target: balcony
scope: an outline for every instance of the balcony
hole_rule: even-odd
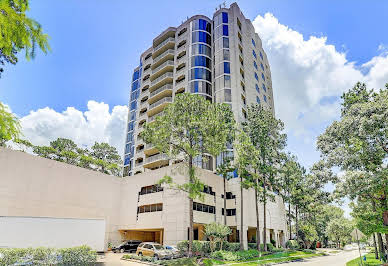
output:
[[[172,97],[166,97],[159,100],[149,106],[149,111],[147,112],[148,116],[152,116],[157,113],[158,113],[162,110],[163,110],[166,105],[172,102]]]
[[[155,58],[161,54],[166,50],[169,49],[173,49],[175,45],[175,38],[173,37],[169,37],[161,43],[155,47],[154,46],[153,58]]]
[[[172,84],[167,84],[163,86],[156,90],[151,93],[148,101],[151,105],[152,104],[157,101],[167,96],[172,96],[172,91],[173,87]]]
[[[148,156],[154,155],[155,154],[159,152],[153,144],[150,143],[145,145],[144,154]]]
[[[151,80],[154,80],[161,75],[167,72],[171,72],[173,70],[174,66],[174,62],[173,60],[169,60],[160,65],[156,68],[152,70]]]
[[[156,68],[157,67],[166,60],[173,60],[174,56],[175,53],[173,49],[169,49],[167,50],[155,58],[154,57],[153,64],[152,68]]]
[[[143,166],[145,168],[154,168],[166,165],[168,165],[168,157],[166,154],[162,154],[160,153],[149,157],[145,159],[145,162]]]
[[[162,112],[158,113],[149,118],[148,123],[151,123],[155,121],[156,117],[160,116],[164,114],[165,113]]]
[[[170,83],[172,83],[173,79],[173,72],[166,72],[166,73],[157,78],[151,82],[151,85],[149,89],[151,93],[152,92],[155,91],[155,90],[164,85]]]

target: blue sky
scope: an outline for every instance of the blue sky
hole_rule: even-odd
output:
[[[0,81],[0,100],[8,105],[22,120],[25,135],[37,143],[44,143],[59,135],[72,138],[87,146],[95,140],[107,140],[117,147],[121,146],[126,113],[123,106],[127,104],[132,69],[138,65],[140,53],[150,46],[153,38],[169,26],[177,26],[188,17],[197,14],[212,16],[215,8],[221,1],[198,0],[194,1],[151,1],[55,0],[49,1],[32,1],[29,15],[41,23],[45,32],[49,34],[52,52],[47,55],[38,54],[35,60],[28,62],[21,57],[16,67],[7,65]],[[338,118],[339,96],[359,80],[367,82],[371,87],[379,87],[388,81],[388,19],[388,1],[377,0],[367,1],[356,0],[328,1],[295,0],[291,1],[269,0],[253,1],[243,0],[238,3],[244,14],[253,21],[267,51],[272,71],[276,114],[285,121],[289,140],[289,150],[297,154],[302,163],[308,167],[320,156],[315,150],[315,139],[334,119]],[[227,1],[227,6],[233,2]]]

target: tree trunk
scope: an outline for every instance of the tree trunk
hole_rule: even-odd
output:
[[[388,255],[388,234],[386,233],[385,234],[386,247],[387,253]]]
[[[377,237],[379,249],[380,254],[379,256],[381,260],[384,256],[384,249],[382,237],[381,233],[377,233]],[[372,198],[371,200],[374,213],[375,212],[377,212],[376,205],[376,204]]]
[[[223,177],[223,181],[224,195],[224,225],[227,225],[227,221],[226,208],[226,179],[227,178]]]
[[[295,217],[296,225],[295,223],[296,231],[296,239],[298,243],[298,228],[299,230],[298,225],[298,207],[299,206],[295,205]]]
[[[193,237],[194,236],[193,229],[193,199],[191,198],[189,198],[189,245],[188,256],[191,257],[192,255]],[[193,170],[194,172],[193,165],[193,158],[191,155],[189,158],[189,179],[190,183],[193,183]]]
[[[374,244],[375,254],[375,258],[378,259],[379,259],[379,257],[377,247],[375,233],[372,233],[373,237]]]
[[[256,209],[256,225],[257,227],[256,232],[256,236],[257,250],[260,251],[260,241],[261,243],[260,234],[260,229],[259,212],[259,207],[258,194],[258,190],[256,186],[255,191],[255,197],[256,205],[255,203]],[[256,184],[258,187],[258,179],[256,179]]]
[[[264,188],[263,195],[263,209],[264,213],[263,220],[263,228],[264,234],[263,239],[264,251],[267,251],[267,242],[266,229],[267,231],[266,224],[266,185],[265,176],[264,179],[264,183],[263,190]]]
[[[241,191],[240,202],[241,206],[240,207],[240,216],[241,214],[240,221],[240,250],[244,250],[243,235],[243,184],[242,186],[243,178],[241,174],[240,176],[240,187]]]
[[[291,218],[291,205],[290,202],[288,207],[289,219],[289,238],[291,241],[292,237],[292,233]]]

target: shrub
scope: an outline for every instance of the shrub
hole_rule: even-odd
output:
[[[224,242],[224,249],[227,251],[233,251],[231,252],[239,251],[240,249],[240,243]]]
[[[183,240],[185,241],[181,241],[177,243],[177,248],[181,254],[183,254],[187,252],[188,250],[189,241],[187,240]]]
[[[286,247],[290,249],[299,249],[300,246],[299,245],[297,241],[295,240],[288,240],[286,243]]]
[[[55,264],[64,265],[83,265],[91,263],[96,262],[97,258],[97,253],[90,248],[86,246],[80,246],[82,247],[77,247],[62,249],[56,249],[43,247],[35,248],[10,248],[0,249],[0,253],[4,255],[0,260],[0,265],[11,265],[17,263],[30,263],[36,265],[51,265]]]
[[[273,246],[275,247],[276,245],[276,241],[273,239],[270,240],[270,241]]]
[[[213,252],[210,256],[211,258],[226,261],[244,261],[252,259],[259,256],[259,252],[256,250],[250,249],[252,250],[236,251],[235,252],[229,251],[217,251]]]

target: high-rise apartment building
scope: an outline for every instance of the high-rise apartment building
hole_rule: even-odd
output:
[[[241,123],[246,117],[247,106],[253,103],[258,103],[274,111],[271,76],[270,67],[260,39],[250,20],[245,18],[237,4],[233,3],[229,8],[219,8],[214,14],[212,19],[202,15],[197,15],[190,18],[177,27],[171,27],[167,29],[154,39],[152,45],[140,57],[140,65],[134,70],[131,87],[129,109],[128,124],[124,156],[124,176],[132,175],[163,167],[171,164],[166,156],[158,152],[152,145],[144,143],[139,136],[145,122],[152,123],[156,116],[163,114],[163,110],[169,103],[173,102],[176,95],[184,92],[198,94],[213,102],[230,104],[237,122]],[[208,170],[214,170],[222,158],[198,160],[197,165]]]

